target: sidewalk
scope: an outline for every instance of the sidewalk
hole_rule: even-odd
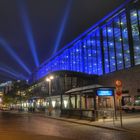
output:
[[[59,121],[64,121],[68,122],[75,123],[83,125],[87,125],[90,126],[103,128],[112,130],[123,131],[130,131],[136,133],[140,133],[140,118],[138,118],[134,120],[133,118],[126,119],[124,120],[123,118],[123,127],[121,127],[120,122],[120,120],[115,120],[114,122],[111,120],[100,120],[95,122],[93,121],[84,120],[69,118],[58,117],[54,117],[46,116],[47,118],[61,120]]]
[[[114,120],[113,122],[113,119],[101,119],[98,121],[91,121],[79,119],[70,118],[58,117],[53,117],[45,115],[45,117],[52,119],[57,119],[57,120],[69,122],[83,125],[87,125],[90,126],[103,128],[113,130],[120,131],[124,131],[136,133],[140,133],[140,114],[138,115],[137,115],[133,117],[131,116],[132,117],[125,116],[127,117],[123,117],[123,127],[121,127],[119,117],[118,120]]]
[[[11,113],[25,114],[36,115],[42,117],[43,117],[51,119],[55,119],[61,121],[65,121],[67,122],[74,123],[82,125],[86,125],[96,127],[112,130],[121,131],[125,131],[135,133],[140,133],[140,113],[136,114],[128,114],[124,115],[122,120],[123,124],[123,127],[121,127],[119,118],[119,116],[117,120],[109,119],[101,119],[98,121],[93,121],[78,119],[62,117],[56,116],[58,117],[54,116],[48,116],[47,114],[43,113],[36,113],[20,112],[21,113],[17,112],[13,112]]]

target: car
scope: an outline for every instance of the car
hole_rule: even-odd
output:
[[[136,102],[135,100],[135,103],[130,102],[123,106],[122,105],[122,109],[126,112],[131,111],[132,112],[136,111],[140,111],[140,102]]]
[[[8,111],[11,110],[7,107],[2,107],[2,111]]]

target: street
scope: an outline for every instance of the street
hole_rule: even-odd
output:
[[[105,140],[103,139],[110,140],[126,140],[124,139],[131,140],[139,140],[140,138],[140,134],[121,131],[110,130],[93,127],[84,125],[82,125],[60,121],[54,119],[50,119],[34,114],[30,114],[26,113],[22,114],[18,113],[2,112],[0,112],[0,140],[25,140],[23,139],[30,140],[67,140],[71,139],[80,140]]]

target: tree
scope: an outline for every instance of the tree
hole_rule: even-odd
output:
[[[3,103],[5,104],[9,104],[14,103],[14,104],[18,102],[22,102],[23,100],[27,100],[28,97],[26,96],[25,92],[28,88],[29,86],[26,81],[17,81],[13,82],[13,85],[11,90],[6,94],[4,94],[3,99]]]

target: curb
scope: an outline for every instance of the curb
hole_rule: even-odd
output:
[[[45,118],[54,119],[56,120],[68,122],[77,124],[90,126],[93,127],[101,128],[111,130],[118,131],[129,132],[133,132],[133,130],[130,131],[130,130],[125,129],[121,128],[123,129],[119,128],[116,128],[112,127],[102,126],[94,124],[88,124],[83,122],[79,122],[70,120],[59,118],[47,116],[44,116]],[[42,116],[41,114],[40,116]]]

